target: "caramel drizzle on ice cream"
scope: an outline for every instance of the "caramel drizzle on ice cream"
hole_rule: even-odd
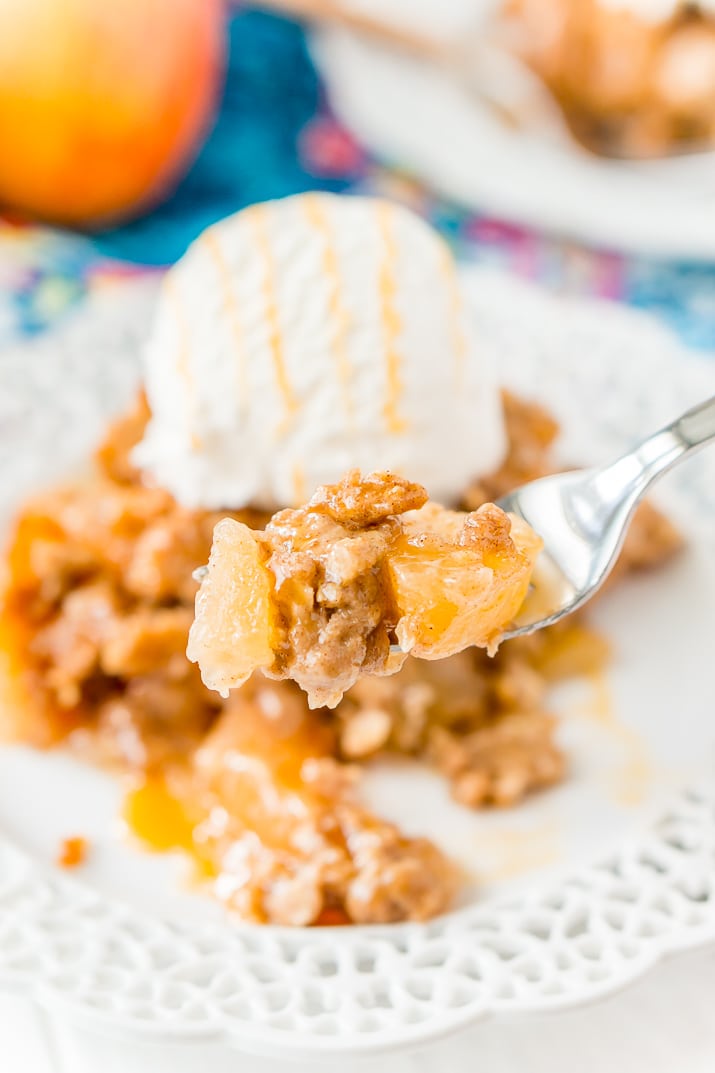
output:
[[[307,195],[304,204],[306,217],[310,224],[320,235],[323,241],[323,251],[322,264],[326,279],[329,284],[328,313],[331,321],[335,326],[335,333],[333,341],[333,353],[335,354],[340,381],[343,404],[349,423],[353,416],[353,407],[351,387],[351,377],[352,371],[346,344],[349,321],[349,315],[342,301],[342,284],[336,252],[334,235],[331,230],[329,220],[321,205],[322,197],[314,195]]]
[[[381,303],[381,316],[384,333],[387,388],[387,395],[383,411],[388,430],[396,435],[405,431],[407,426],[405,420],[399,415],[398,404],[404,387],[401,375],[402,359],[397,346],[397,340],[402,329],[402,321],[396,307],[397,284],[396,280],[397,252],[392,231],[394,213],[390,205],[382,204],[378,210],[378,224],[384,247],[384,256],[380,267],[379,280],[379,292]]]
[[[266,226],[266,209],[261,205],[246,211],[246,219],[251,225],[257,247],[263,260],[264,272],[263,292],[265,305],[265,313],[269,331],[269,341],[276,383],[282,396],[288,420],[299,408],[299,402],[288,379],[285,363],[284,347],[276,295],[276,274],[275,263]]]
[[[210,228],[204,232],[203,241],[216,269],[219,280],[223,305],[228,316],[234,343],[238,368],[238,380],[241,404],[241,410],[246,409],[248,405],[248,383],[238,302],[234,288],[232,272],[221,246],[214,228]]]

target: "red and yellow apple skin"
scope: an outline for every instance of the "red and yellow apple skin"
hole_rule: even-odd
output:
[[[225,44],[225,0],[21,0],[0,0],[0,208],[68,225],[95,227],[133,216],[168,192],[188,167],[210,126],[223,79]]]

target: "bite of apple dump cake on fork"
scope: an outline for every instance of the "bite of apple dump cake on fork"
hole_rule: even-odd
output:
[[[524,599],[541,541],[521,519],[512,519],[492,503],[469,513],[450,511],[429,501],[425,488],[390,473],[361,474],[354,470],[337,484],[320,487],[305,507],[280,511],[259,533],[230,518],[217,525],[208,570],[197,598],[195,623],[191,627],[188,656],[199,663],[205,683],[224,692],[242,684],[257,669],[274,678],[292,678],[306,691],[310,707],[334,707],[361,674],[391,674],[398,670],[408,655],[440,660],[473,644],[495,651],[502,629],[512,620]]]

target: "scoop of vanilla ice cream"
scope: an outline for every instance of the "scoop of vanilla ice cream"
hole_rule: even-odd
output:
[[[336,481],[349,469],[392,469],[424,484],[432,497],[446,503],[456,499],[471,478],[497,467],[506,449],[499,390],[470,323],[451,255],[442,239],[413,213],[385,201],[310,193],[251,207],[207,229],[167,275],[146,357],[146,388],[152,414],[143,442],[134,450],[137,463],[187,507],[226,508],[250,504],[270,508],[302,503],[319,484]]]

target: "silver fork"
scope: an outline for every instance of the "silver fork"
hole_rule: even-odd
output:
[[[504,635],[504,640],[531,633],[558,621],[581,606],[596,593],[608,576],[616,561],[636,506],[656,480],[675,465],[715,439],[715,401],[714,397],[688,411],[669,425],[639,443],[633,450],[603,467],[554,475],[526,484],[497,502],[504,510],[520,516],[542,537],[544,544],[532,580],[532,587],[514,624]]]

